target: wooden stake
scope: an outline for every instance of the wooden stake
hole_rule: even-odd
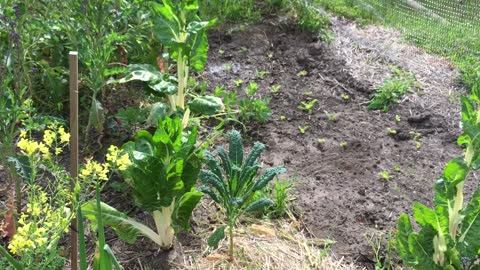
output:
[[[71,192],[73,192],[75,188],[78,175],[78,155],[79,151],[78,140],[78,52],[69,52],[69,59],[70,81],[69,83],[70,91],[70,134],[71,136],[70,141],[71,153],[70,160],[71,188]],[[78,243],[77,224],[77,220],[75,217],[71,222],[71,250],[70,257],[72,270],[78,270]],[[76,213],[76,210],[72,204],[72,213]]]

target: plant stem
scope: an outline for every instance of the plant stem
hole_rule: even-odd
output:
[[[20,263],[19,261],[15,260],[11,254],[1,245],[0,246],[0,254],[2,254],[7,260],[10,264],[14,266],[15,269],[19,270],[23,270],[24,268]]]
[[[179,48],[178,52],[177,65],[178,88],[177,97],[177,104],[183,111],[184,107],[184,92],[185,84],[184,86],[185,78],[185,65],[182,48]]]
[[[161,244],[161,248],[165,250],[169,250],[173,246],[174,230],[171,225],[172,223],[172,216],[174,209],[175,204],[175,200],[173,200],[170,206],[161,208],[160,210],[153,211],[152,213],[160,240]]]
[[[229,225],[229,247],[228,254],[230,263],[231,261],[232,263],[234,259],[233,254],[233,247],[234,243],[233,238],[233,225]]]

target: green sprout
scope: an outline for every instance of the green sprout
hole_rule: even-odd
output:
[[[311,114],[313,109],[313,106],[319,101],[316,99],[314,99],[309,102],[302,101],[298,108],[308,112],[308,114]]]
[[[337,114],[333,113],[331,113],[331,114],[326,111],[325,110],[325,115],[326,115],[328,120],[334,122],[332,121],[336,121],[337,119]]]
[[[281,87],[281,85],[275,85],[271,87],[270,92],[270,93],[275,94],[279,92]]]
[[[243,83],[243,80],[239,79],[240,80],[234,80],[234,83],[236,87],[240,87]]]
[[[399,123],[401,120],[401,119],[400,115],[395,115],[395,122]]]
[[[390,132],[388,133],[393,135],[397,134],[397,130],[391,128],[387,128],[387,131]]]
[[[301,134],[305,134],[305,133],[309,128],[311,126],[307,125],[303,125],[305,126],[300,126],[298,127],[299,131]]]
[[[284,115],[282,115],[278,118],[282,121],[286,120],[286,116]]]
[[[395,172],[400,172],[401,171],[401,167],[399,165],[395,165],[393,169]]]
[[[255,77],[256,75],[256,78],[260,79],[264,79],[267,74],[268,76],[269,72],[267,71],[260,71],[256,70]]]
[[[224,56],[225,51],[221,49],[219,51],[218,49],[218,54],[222,56],[223,54]]]
[[[326,138],[318,138],[317,141],[319,144],[322,144],[326,142]]]
[[[345,141],[341,141],[339,145],[339,146],[343,148],[347,146],[347,142]]]
[[[380,172],[379,175],[383,180],[389,180],[391,178],[390,173],[386,170],[384,170]]]
[[[348,94],[342,93],[341,96],[342,99],[346,101],[350,100],[350,96]]]
[[[302,77],[304,77],[308,75],[308,72],[305,70],[303,70],[299,72],[298,71],[297,76]]]

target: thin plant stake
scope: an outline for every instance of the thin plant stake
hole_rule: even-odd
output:
[[[71,188],[71,192],[74,192],[78,175],[78,104],[78,52],[72,52],[69,53],[69,60],[70,80],[69,84],[70,92],[70,132],[71,136],[70,141],[71,153],[70,160]],[[77,228],[77,218],[73,218],[71,222],[71,252],[70,257],[72,270],[78,270],[78,249],[77,245],[78,239]],[[76,209],[71,209],[74,213]],[[76,206],[72,204],[72,208]]]

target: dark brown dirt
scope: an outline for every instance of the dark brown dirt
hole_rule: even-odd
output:
[[[429,204],[433,194],[433,183],[447,161],[462,152],[455,142],[460,131],[455,123],[459,120],[457,105],[450,104],[448,95],[441,94],[429,104],[429,94],[423,89],[417,89],[417,93],[408,95],[401,104],[394,105],[388,114],[367,110],[369,95],[375,90],[368,79],[355,79],[346,63],[349,59],[342,58],[337,45],[324,43],[315,40],[307,33],[300,33],[289,28],[267,23],[249,27],[245,30],[220,31],[210,34],[211,49],[207,70],[202,75],[212,88],[216,86],[225,86],[231,91],[241,91],[239,87],[234,86],[233,80],[256,81],[260,86],[259,97],[272,97],[270,107],[274,110],[270,120],[264,124],[250,124],[249,134],[253,140],[263,141],[268,146],[263,161],[268,165],[285,165],[298,182],[297,203],[300,207],[306,224],[315,237],[335,240],[332,250],[338,255],[367,266],[372,259],[372,249],[366,241],[366,234],[385,234],[395,227],[399,213],[410,212],[413,201]],[[301,101],[308,101],[318,99],[311,115],[298,108]],[[412,139],[411,131],[421,133],[418,146]],[[282,86],[279,93],[271,94],[269,88],[277,84]],[[263,79],[256,78],[256,71],[266,71],[270,73]],[[378,175],[382,171],[388,171],[392,178],[385,180]],[[299,132],[299,127],[309,126],[304,135]],[[396,135],[389,134],[388,128],[398,130]],[[305,77],[297,75],[302,70],[309,72]],[[398,124],[395,120],[395,114],[402,118]],[[395,166],[400,167],[399,171],[394,171]],[[336,114],[335,120],[328,117]],[[382,63],[385,67],[393,63]],[[325,139],[322,144],[317,139]]]

